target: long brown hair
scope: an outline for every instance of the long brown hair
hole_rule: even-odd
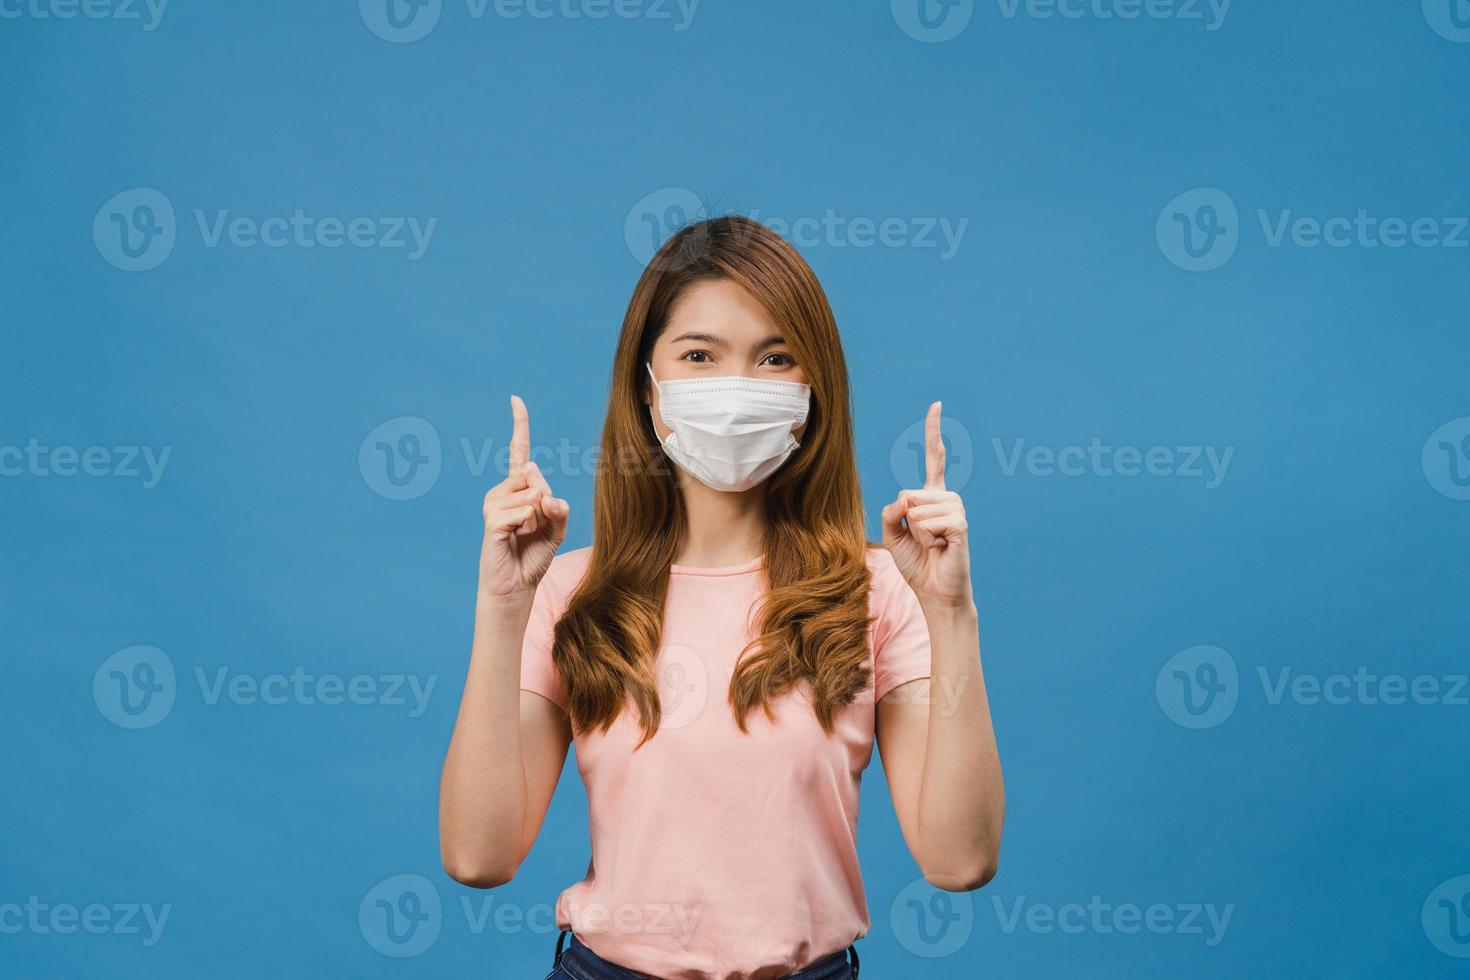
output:
[[[571,720],[577,730],[607,729],[630,703],[637,710],[645,741],[658,731],[661,711],[654,668],[659,645],[670,568],[684,534],[686,518],[672,468],[663,453],[643,399],[647,377],[643,367],[677,300],[695,282],[719,279],[732,281],[754,296],[778,325],[811,389],[811,405],[800,449],[764,484],[770,521],[763,552],[767,589],[753,613],[759,633],[742,654],[730,683],[729,702],[741,730],[754,707],[772,715],[771,702],[804,680],[810,681],[812,707],[825,732],[832,733],[836,711],[854,700],[870,682],[866,665],[869,585],[864,518],[855,459],[847,369],[831,307],[811,268],[788,242],[762,224],[741,216],[725,216],[686,226],[665,243],[644,270],[627,309],[615,355],[594,494],[594,535],[590,565],[555,630],[553,660],[568,695]]]

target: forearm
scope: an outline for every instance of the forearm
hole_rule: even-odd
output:
[[[496,884],[509,879],[521,857],[527,806],[527,787],[523,761],[519,704],[521,648],[530,610],[529,596],[504,599],[481,594],[478,598],[471,656],[459,712],[442,773],[440,791],[440,833],[443,861],[454,877],[480,884]]]
[[[918,812],[919,839],[926,876],[940,886],[967,889],[982,886],[995,872],[1004,815],[1004,786],[980,657],[977,611],[972,601],[958,604],[921,600],[931,639],[931,671],[928,728]]]

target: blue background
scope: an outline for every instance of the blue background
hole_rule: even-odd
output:
[[[0,447],[172,446],[162,481],[17,470],[0,479],[5,737],[0,902],[171,904],[163,937],[0,931],[3,976],[543,976],[554,944],[543,911],[587,865],[585,796],[569,768],[535,849],[513,884],[487,894],[457,886],[438,867],[435,790],[469,649],[482,493],[501,473],[468,465],[460,441],[504,452],[512,390],[529,401],[537,446],[595,446],[615,333],[641,265],[624,237],[648,194],[685,187],[717,209],[780,218],[969,219],[956,254],[835,234],[802,247],[835,306],[854,378],[860,461],[870,519],[913,475],[905,431],[940,397],[971,520],[985,663],[1008,786],[1008,823],[998,879],[950,907],[971,920],[922,922],[940,957],[903,893],[916,878],[877,768],[868,771],[860,843],[873,920],[864,976],[1464,976],[1470,963],[1436,947],[1420,913],[1434,888],[1470,870],[1465,706],[1271,703],[1257,673],[1447,675],[1466,672],[1468,503],[1438,489],[1420,451],[1441,424],[1467,416],[1466,249],[1271,246],[1256,215],[1446,217],[1470,215],[1465,169],[1469,46],[1438,35],[1418,3],[1236,3],[1217,31],[1201,20],[1008,17],[991,1],[944,44],[911,37],[886,2],[703,0],[684,31],[673,18],[472,17],[463,0],[447,0],[434,30],[409,44],[376,37],[353,2],[218,4],[173,0],[154,31],[135,20],[0,18],[3,355],[0,359]],[[300,209],[311,216],[438,218],[428,249],[207,246],[193,211],[266,218]],[[208,703],[193,676],[232,673],[436,676],[430,706]],[[1226,479],[1005,471],[994,445],[1086,446],[1095,437],[1112,446],[1234,448]],[[1098,896],[1106,903],[1234,906],[1225,936],[1002,928],[1015,902],[1056,908]],[[133,188],[156,188],[178,212],[174,251],[148,272],[117,269],[91,231],[104,201]],[[91,684],[104,659],[137,643],[164,650],[178,676],[172,712],[140,731],[117,726]],[[442,901],[439,938],[415,958],[382,956],[358,920],[364,895],[396,874],[422,874]],[[1176,724],[1154,681],[1172,655],[1205,643],[1227,650],[1239,671],[1234,714],[1200,731]],[[1214,272],[1184,272],[1155,222],[1172,198],[1196,188],[1219,188],[1239,207],[1236,253]],[[442,440],[438,481],[412,500],[390,500],[358,449],[382,421],[423,417]],[[573,511],[569,548],[589,542],[590,466],[548,469]],[[534,925],[471,928],[460,898],[531,914]]]

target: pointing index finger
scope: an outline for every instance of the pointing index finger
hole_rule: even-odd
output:
[[[525,470],[529,462],[530,451],[529,418],[526,406],[522,399],[515,394],[510,398],[513,417],[513,432],[510,444],[510,470],[512,474],[519,474]]]
[[[925,444],[926,476],[925,487],[929,489],[945,489],[945,467],[946,453],[941,434],[941,424],[942,402],[936,401],[929,408],[925,422]]]

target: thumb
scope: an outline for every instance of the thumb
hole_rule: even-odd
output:
[[[883,535],[883,544],[887,547],[891,547],[910,535],[907,528],[903,524],[903,518],[908,508],[906,499],[901,497],[884,507],[881,513],[881,519]]]

